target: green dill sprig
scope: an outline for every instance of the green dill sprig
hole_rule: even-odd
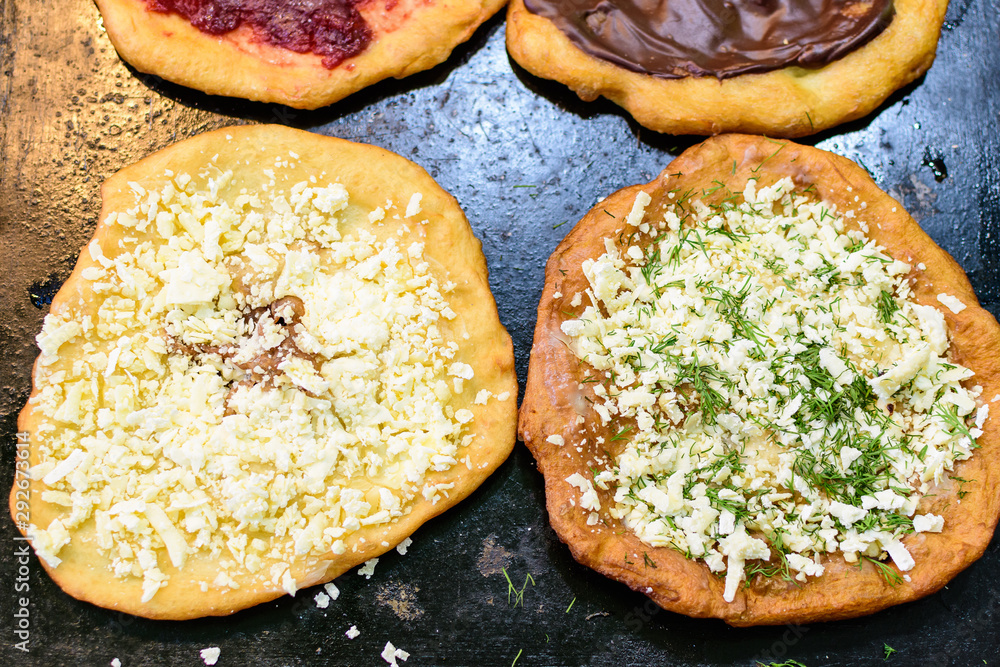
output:
[[[526,574],[525,582],[519,590],[513,584],[505,568],[501,568],[508,584],[508,604],[510,607],[512,595],[514,600],[514,607],[523,606],[524,602],[524,595],[529,581],[533,587],[536,583],[530,573]]]
[[[898,304],[893,295],[885,290],[881,290],[876,307],[880,321],[887,324],[891,323],[893,317],[900,309]]]
[[[647,256],[645,264],[639,269],[647,285],[652,285],[657,277],[664,267],[660,258],[661,250],[657,247]],[[659,292],[656,296],[659,297]]]
[[[933,414],[941,419],[945,422],[949,434],[953,437],[965,436],[975,447],[975,441],[964,419],[957,414],[957,407],[953,405],[939,406]]]
[[[715,302],[717,310],[722,317],[733,329],[735,335],[751,341],[758,347],[762,346],[758,336],[762,336],[763,332],[759,324],[748,319],[744,312],[744,304],[750,293],[752,285],[749,275],[737,292],[728,291],[713,285],[709,288],[713,296],[704,296],[706,301]]]
[[[765,268],[776,276],[784,274],[787,269],[787,265],[783,263],[776,257],[770,257],[762,261],[763,266]]]
[[[864,555],[859,561],[859,567],[866,561],[871,562],[888,585],[894,588],[904,582],[903,576],[888,564],[873,558]]]
[[[733,382],[727,376],[716,367],[708,365],[702,365],[696,357],[690,362],[681,364],[678,368],[677,385],[689,385],[698,398],[702,417],[706,424],[715,425],[718,414],[729,404],[722,394],[709,383],[723,384]]]
[[[715,509],[720,511],[725,510],[733,514],[736,520],[740,521],[750,516],[745,500],[741,498],[724,499],[719,497],[720,489],[713,486],[706,487],[705,495],[709,498],[710,505]]]
[[[963,478],[956,475],[952,475],[948,478],[959,483],[959,487],[956,494],[959,500],[964,499],[969,493],[969,491],[965,489],[965,485],[977,481]]]
[[[749,588],[754,577],[758,575],[768,579],[778,577],[783,580],[789,582],[794,582],[785,554],[779,552],[779,563],[770,563],[763,561],[754,561],[745,565],[745,577],[744,588]]]
[[[626,439],[629,432],[633,429],[633,425],[627,425],[620,429],[614,436],[610,437],[611,441],[617,441]]]

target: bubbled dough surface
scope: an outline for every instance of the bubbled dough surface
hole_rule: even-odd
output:
[[[798,586],[780,579],[756,579],[748,589],[741,587],[732,604],[723,601],[724,579],[714,575],[702,561],[689,560],[675,550],[648,546],[602,510],[603,525],[587,526],[588,511],[571,502],[579,493],[564,480],[575,472],[590,478],[589,463],[605,447],[592,444],[598,435],[610,440],[614,423],[603,428],[580,394],[595,399],[589,383],[581,393],[577,385],[588,373],[566,344],[560,328],[573,295],[589,285],[580,268],[583,260],[604,254],[603,238],[618,234],[639,190],[654,197],[646,216],[658,210],[657,190],[711,189],[720,179],[734,192],[741,192],[749,176],[756,175],[764,186],[788,176],[802,189],[814,183],[819,198],[836,204],[839,212],[854,210],[870,225],[868,236],[884,246],[888,255],[913,265],[909,277],[915,301],[942,309],[952,342],[948,358],[976,372],[967,385],[982,385],[981,403],[1000,393],[1000,325],[977,301],[966,276],[956,262],[927,236],[900,204],[881,191],[863,169],[845,158],[815,148],[744,135],[723,135],[693,147],[672,162],[652,183],[621,189],[593,208],[562,241],[548,261],[518,432],[535,457],[544,476],[547,507],[552,526],[578,561],[647,595],[663,608],[696,617],[718,617],[736,626],[812,622],[860,616],[932,593],[981,556],[992,537],[1000,510],[1000,497],[994,492],[1000,481],[1000,403],[994,403],[973,457],[957,464],[953,475],[976,481],[965,486],[966,496],[959,502],[957,484],[947,479],[920,504],[918,511],[943,515],[945,523],[942,533],[911,534],[902,540],[917,563],[907,574],[912,580],[891,588],[871,563],[848,564],[839,553],[824,557],[825,574]],[[936,296],[943,292],[954,295],[969,307],[956,314],[941,306]],[[577,453],[577,415],[584,414],[587,446]],[[597,489],[603,509],[613,505],[613,494]],[[555,446],[545,440],[550,434],[562,435],[567,445]],[[854,197],[868,203],[863,211]],[[644,552],[657,567],[645,564]]]
[[[103,222],[111,212],[130,209],[136,204],[128,182],[136,181],[149,190],[165,186],[164,170],[195,175],[216,154],[215,164],[235,175],[220,197],[231,202],[242,186],[252,189],[268,180],[260,170],[292,151],[300,156],[294,169],[287,169],[289,186],[325,171],[330,181],[337,180],[347,187],[351,199],[339,229],[344,235],[352,229],[365,228],[383,240],[393,235],[402,247],[417,241],[426,243],[424,254],[440,284],[450,279],[458,285],[446,298],[458,317],[439,323],[445,336],[461,345],[454,359],[471,365],[476,375],[452,404],[455,410],[466,408],[474,413],[472,446],[459,450],[459,459],[469,455],[471,471],[461,460],[449,470],[427,474],[426,481],[456,485],[434,505],[418,494],[411,503],[409,513],[387,524],[365,527],[344,537],[347,549],[342,556],[301,557],[290,565],[299,588],[329,581],[355,566],[394,547],[427,520],[445,511],[475,490],[509,455],[515,440],[517,386],[511,340],[499,320],[480,246],[456,200],[437,185],[423,169],[396,154],[374,147],[278,126],[247,126],[220,129],[180,142],[116,173],[102,185],[102,207],[95,236],[107,257],[117,256],[121,227],[110,228]],[[280,586],[255,584],[249,574],[234,570],[232,578],[242,586],[229,592],[210,586],[206,593],[199,588],[202,581],[213,582],[220,564],[202,553],[191,553],[180,573],[160,549],[159,566],[171,579],[148,603],[142,603],[142,578],[117,579],[109,569],[111,561],[97,550],[92,517],[73,533],[73,541],[58,553],[63,562],[55,569],[41,561],[54,580],[69,594],[103,607],[152,618],[179,619],[226,614],[285,595]],[[96,316],[99,305],[81,273],[95,263],[84,249],[72,273],[52,302],[51,313],[66,312],[71,304],[82,300],[84,311]],[[383,226],[370,226],[366,215],[390,197],[402,211],[413,192],[423,193],[420,215],[408,221],[412,234],[396,237],[400,222],[387,217]],[[31,483],[31,522],[43,528],[64,513],[64,508],[41,501],[40,493],[46,488],[39,480]],[[36,427],[43,417],[27,405],[19,415],[18,430],[31,433],[31,465],[38,463]],[[83,340],[64,344],[52,370],[71,364]],[[491,398],[486,405],[472,405],[473,399],[483,389],[511,395],[503,402]],[[36,361],[32,397],[39,392],[40,373]],[[140,242],[154,236],[129,230]],[[264,560],[263,572],[277,561]],[[14,511],[16,485],[9,500]],[[460,338],[465,330],[471,338]]]
[[[477,27],[501,8],[506,0],[371,0],[357,7],[373,32],[372,40],[365,51],[330,70],[323,66],[321,57],[310,53],[301,54],[254,40],[251,30],[244,27],[218,37],[201,32],[180,15],[149,12],[144,0],[96,0],[107,32],[119,55],[136,69],[206,93],[288,105],[295,108],[314,109],[331,104],[367,86],[390,77],[401,78],[426,70],[446,60],[454,47],[468,40]]]
[[[895,0],[896,14],[888,28],[875,39],[841,59],[817,69],[789,67],[765,73],[741,75],[720,81],[714,77],[663,79],[633,72],[592,56],[575,46],[551,21],[528,12],[522,0],[510,0],[507,21],[507,47],[514,59],[534,75],[564,83],[587,102],[603,95],[628,111],[640,124],[655,131],[676,134],[712,135],[727,132],[748,132],[783,137],[805,136],[869,114],[896,90],[922,75],[933,63],[938,37],[947,7],[947,0]]]

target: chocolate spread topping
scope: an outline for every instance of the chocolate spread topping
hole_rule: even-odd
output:
[[[146,0],[149,11],[165,13],[178,13],[199,30],[210,35],[223,35],[245,24],[252,28],[256,37],[265,42],[299,53],[312,53],[322,56],[324,66],[332,70],[345,60],[363,52],[373,37],[368,25],[356,8],[366,0]]]
[[[879,35],[890,24],[894,12],[892,0],[524,0],[529,11],[552,21],[577,47],[594,56],[630,70],[666,78],[713,75],[721,79],[746,73],[770,71],[788,66],[819,67],[844,56]]]

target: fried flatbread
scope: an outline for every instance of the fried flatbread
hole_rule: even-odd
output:
[[[532,74],[566,84],[587,102],[603,96],[623,107],[644,127],[663,133],[709,135],[727,132],[749,132],[789,138],[809,135],[869,114],[898,89],[922,75],[933,62],[938,37],[947,7],[947,0],[895,0],[896,13],[890,25],[875,39],[838,60],[817,68],[790,67],[758,74],[745,74],[722,80],[710,76],[666,79],[634,72],[590,55],[575,46],[551,21],[528,11],[522,0],[512,0],[508,7],[507,46],[514,59]]]
[[[725,197],[720,191],[740,193],[751,177],[762,187],[786,177],[821,201],[836,204],[838,212],[855,211],[857,217],[846,216],[846,228],[857,229],[859,219],[868,223],[868,236],[885,249],[886,254],[911,266],[905,277],[914,301],[941,310],[951,342],[946,358],[975,372],[962,386],[982,388],[977,403],[987,404],[1000,394],[1000,325],[979,305],[963,271],[892,198],[881,191],[862,168],[842,157],[814,148],[745,135],[722,135],[691,148],[672,162],[655,181],[615,192],[588,213],[558,247],[548,261],[518,432],[534,455],[545,478],[547,506],[553,528],[578,561],[645,594],[665,609],[696,617],[718,617],[735,626],[822,621],[859,616],[931,594],[982,555],[993,534],[1000,508],[995,488],[1000,481],[1000,425],[995,415],[985,420],[973,454],[934,484],[918,509],[944,518],[943,531],[912,533],[901,539],[916,565],[902,573],[889,563],[863,558],[850,564],[839,551],[818,557],[826,572],[802,581],[750,573],[731,603],[724,601],[725,580],[701,560],[690,559],[672,547],[651,547],[607,512],[615,504],[614,491],[588,486],[628,441],[630,427],[600,420],[592,405],[599,401],[593,368],[575,356],[562,324],[580,314],[582,304],[576,295],[591,287],[581,265],[604,254],[606,238],[624,251],[623,230],[638,193],[648,193],[652,201],[646,211],[661,213],[673,193],[696,193],[690,200]]]
[[[42,352],[33,370],[33,392],[17,424],[30,438],[31,479],[19,469],[11,495],[11,511],[54,580],[69,594],[104,607],[151,618],[181,619],[230,613],[327,580],[390,549],[431,518],[468,496],[507,456],[514,444],[517,390],[511,341],[498,319],[481,248],[457,202],[415,164],[380,148],[276,126],[246,126],[209,132],[171,146],[117,173],[104,183],[98,230],[54,300],[39,341]]]
[[[357,7],[374,35],[364,51],[329,70],[318,55],[293,51],[271,45],[255,37],[251,28],[243,27],[218,37],[202,32],[180,15],[148,11],[145,0],[97,0],[109,38],[122,58],[136,69],[206,93],[283,104],[304,110],[326,106],[385,78],[402,78],[430,68],[446,60],[454,47],[468,40],[477,27],[503,7],[503,0],[377,0]]]

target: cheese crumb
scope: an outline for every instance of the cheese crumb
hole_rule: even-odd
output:
[[[354,639],[360,635],[360,631],[353,624],[345,633],[348,639]]]
[[[211,647],[200,650],[200,655],[205,665],[211,666],[216,664],[221,652],[220,648],[216,647]]]
[[[340,594],[338,587],[332,582],[327,582],[329,583],[324,584],[324,589],[327,594],[331,600],[337,600]]]
[[[633,226],[639,226],[643,218],[646,208],[651,201],[651,196],[647,193],[643,191],[639,191],[634,200],[633,205],[626,218],[626,224]]]
[[[379,560],[380,559],[376,557],[369,560],[364,563],[362,567],[360,567],[358,571],[358,575],[364,576],[366,579],[370,579],[374,573],[375,568]]]
[[[411,218],[419,214],[421,210],[420,204],[422,197],[422,193],[414,193],[408,203],[405,212],[405,218]]]
[[[329,604],[331,600],[330,596],[325,593],[321,591],[316,594],[314,600],[317,608],[324,609],[328,608]]]
[[[942,532],[944,521],[942,516],[933,514],[924,514],[922,515],[917,515],[913,517],[913,525],[914,531],[918,533],[927,532]]]
[[[407,537],[399,543],[396,547],[397,552],[401,555],[406,555],[409,547],[412,543],[412,538]]]
[[[961,312],[968,307],[960,300],[952,295],[945,293],[937,294],[937,300],[956,314]]]
[[[409,653],[400,649],[395,648],[391,642],[387,642],[381,654],[381,656],[386,662],[394,667],[398,667],[397,659],[405,661],[409,658]]]
[[[911,570],[916,563],[904,545],[898,540],[893,540],[883,546],[885,550],[893,560],[899,570],[905,572]]]
[[[593,486],[592,482],[584,477],[579,473],[574,473],[565,479],[565,481],[580,490],[582,494],[580,500],[580,504],[583,509],[597,511],[601,508],[599,498]]]

